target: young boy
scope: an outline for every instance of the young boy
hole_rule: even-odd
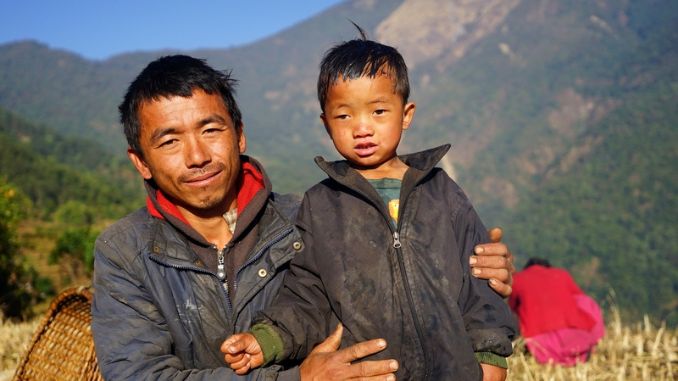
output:
[[[373,357],[379,359],[393,358],[399,361],[398,380],[502,380],[506,378],[507,358],[512,352],[511,340],[515,332],[513,319],[507,305],[485,282],[469,275],[469,258],[476,244],[488,241],[487,232],[463,191],[436,164],[449,149],[449,145],[399,157],[396,152],[403,131],[409,127],[415,113],[416,104],[408,102],[409,88],[406,64],[396,49],[362,38],[346,42],[329,50],[323,59],[318,82],[318,95],[322,111],[321,119],[337,150],[347,160],[331,162],[316,157],[316,163],[330,176],[306,192],[297,221],[305,245],[293,260],[282,290],[271,308],[262,313],[249,333],[237,334],[226,340],[222,346],[226,361],[239,375],[261,365],[301,359],[339,323],[344,327],[343,345],[347,345],[378,337],[386,338],[389,347]]]

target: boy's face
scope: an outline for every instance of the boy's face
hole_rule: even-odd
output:
[[[402,132],[409,127],[416,108],[414,103],[403,104],[403,98],[396,93],[394,80],[385,73],[371,78],[365,76],[346,81],[340,78],[329,88],[325,109],[321,118],[338,152],[367,178],[389,177],[389,169],[400,162],[397,157],[396,150],[401,138]]]

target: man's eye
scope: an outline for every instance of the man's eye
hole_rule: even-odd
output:
[[[158,146],[158,148],[167,148],[171,147],[177,143],[179,141],[176,139],[170,139],[160,143]]]
[[[378,109],[373,112],[377,115],[382,115],[386,113],[388,111],[385,109]]]
[[[349,118],[349,115],[345,114],[341,114],[334,117],[337,119],[344,120]]]
[[[218,133],[224,130],[222,128],[218,128],[214,127],[212,128],[208,128],[203,131],[203,133],[208,134],[213,134]]]

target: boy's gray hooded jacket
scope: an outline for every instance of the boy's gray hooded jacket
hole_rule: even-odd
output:
[[[227,367],[220,349],[221,343],[233,333],[247,330],[256,312],[269,305],[279,290],[290,260],[301,246],[299,234],[290,220],[298,209],[298,200],[273,194],[262,168],[254,160],[243,156],[243,161],[249,161],[260,173],[265,188],[259,190],[239,217],[234,237],[226,250],[234,251],[244,239],[252,238],[246,249],[246,256],[236,275],[237,293],[232,301],[223,284],[196,253],[201,250],[215,254],[214,248],[195,232],[165,210],[160,210],[162,216],[152,216],[150,211],[161,209],[155,196],[155,188],[149,187],[149,198],[154,206],[141,209],[120,220],[104,231],[97,240],[95,250],[93,318],[92,327],[98,361],[103,377],[108,380],[196,380],[291,379],[298,379],[298,369],[278,373],[277,367],[254,371],[247,377],[238,377]]]
[[[334,329],[339,320],[344,326],[343,346],[379,337],[387,339],[388,347],[372,359],[396,359],[401,364],[396,377],[401,380],[481,380],[482,372],[473,352],[491,352],[505,357],[512,353],[511,340],[515,332],[515,323],[505,302],[482,280],[470,276],[469,259],[475,245],[488,241],[487,232],[469,201],[457,184],[435,165],[449,149],[448,145],[400,158],[410,167],[402,181],[398,225],[394,229],[385,205],[373,187],[344,161],[329,163],[317,157],[316,162],[330,177],[312,188],[305,194],[297,221],[305,246],[292,262],[282,290],[272,307],[259,316],[257,322],[273,324],[285,343],[282,357],[302,358]]]

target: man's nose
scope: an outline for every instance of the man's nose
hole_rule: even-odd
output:
[[[203,166],[211,160],[211,156],[208,147],[200,139],[194,138],[192,139],[188,139],[184,147],[185,160],[187,168],[199,167]]]

